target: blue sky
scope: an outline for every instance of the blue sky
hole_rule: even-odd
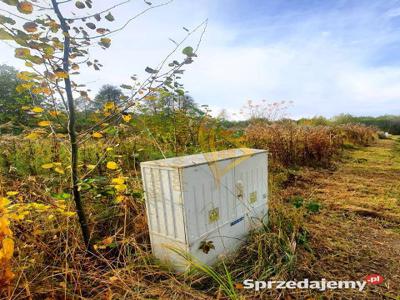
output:
[[[141,75],[146,66],[155,66],[173,46],[168,37],[178,40],[184,36],[182,26],[193,28],[207,17],[209,22],[206,34],[202,42],[198,57],[194,63],[186,68],[183,80],[185,87],[199,104],[208,104],[216,113],[225,108],[232,116],[249,99],[256,102],[264,99],[271,101],[294,101],[288,112],[289,116],[296,118],[306,116],[323,115],[329,117],[343,112],[358,115],[400,114],[400,1],[383,0],[379,1],[320,0],[279,0],[176,0],[168,6],[152,11],[129,25],[126,30],[113,36],[113,46],[107,51],[96,49],[92,52],[106,65],[101,73],[83,72],[81,80],[86,83],[95,91],[104,83],[121,85],[134,73]],[[114,11],[114,15],[121,22],[143,6],[138,0]],[[13,57],[13,51],[6,44],[0,44],[0,62],[22,66]],[[94,6],[105,7],[111,2],[96,0]],[[198,35],[187,43],[195,44]]]

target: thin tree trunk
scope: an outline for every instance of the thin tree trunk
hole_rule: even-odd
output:
[[[79,180],[78,173],[78,150],[77,137],[75,127],[76,120],[75,109],[71,83],[69,76],[64,79],[69,115],[68,132],[70,140],[71,158],[71,174],[73,198],[75,203],[83,238],[88,251],[93,251],[91,242],[90,241],[90,236],[85,211],[81,200],[81,196],[78,185]],[[52,0],[54,10],[59,20],[64,36],[64,46],[63,67],[63,71],[68,74],[70,65],[69,60],[70,44],[69,27],[60,11],[56,0]]]

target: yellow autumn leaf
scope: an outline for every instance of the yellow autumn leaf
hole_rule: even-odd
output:
[[[119,178],[114,178],[112,179],[112,183],[121,185],[125,183],[125,179],[122,177],[117,177]]]
[[[33,109],[32,107],[32,112],[39,113],[43,112],[45,110],[43,108],[39,107],[34,107]]]
[[[10,191],[6,193],[8,197],[9,196],[14,196],[20,193],[17,191]]]
[[[49,114],[54,117],[58,116],[59,114],[60,116],[60,112],[58,111],[50,111]]]
[[[96,165],[91,164],[87,164],[89,165],[86,165],[87,169],[92,170],[96,168]]]
[[[108,147],[107,149],[106,147],[106,151],[112,151],[114,149],[112,147]]]
[[[45,164],[41,166],[43,169],[50,169],[54,167],[54,164],[52,163],[47,163],[49,164]]]
[[[104,105],[104,109],[106,110],[110,110],[115,108],[115,106],[114,102],[108,102]]]
[[[21,71],[23,72],[20,72],[16,75],[18,79],[21,79],[23,81],[27,81],[31,79],[31,78],[35,76],[35,74],[30,72],[25,71]]]
[[[36,95],[39,94],[43,93],[42,92],[42,88],[38,87],[34,88],[33,88],[31,92]]]
[[[114,187],[118,192],[122,192],[126,190],[127,189],[127,185],[123,184],[117,184],[119,185],[114,185]]]
[[[65,79],[69,77],[68,73],[61,70],[59,70],[54,73],[55,74],[57,78],[61,79]]]
[[[12,235],[12,232],[9,227],[10,223],[8,219],[7,219],[3,216],[4,217],[0,217],[0,232],[4,235]]]
[[[74,212],[67,211],[69,212],[64,212],[63,215],[67,217],[71,217],[76,215],[76,213]]]
[[[95,138],[102,138],[103,136],[103,134],[99,132],[95,132],[91,135]]]
[[[118,195],[115,200],[116,203],[120,203],[124,201],[125,200],[125,196],[122,195]]]
[[[33,140],[37,139],[39,136],[39,134],[34,132],[32,133],[31,133],[25,137],[25,138]]]
[[[10,238],[4,238],[2,242],[2,248],[0,251],[3,251],[4,257],[5,259],[9,259],[8,260],[12,258],[14,251],[14,241]]]
[[[8,281],[12,280],[15,276],[15,275],[11,270],[9,266],[6,266],[4,274],[4,276],[3,276],[6,281]]]
[[[60,174],[65,174],[65,172],[62,168],[58,167],[54,168],[54,171]]]
[[[10,203],[9,199],[8,199],[4,197],[0,197],[0,208],[4,208],[5,207]]]
[[[118,169],[118,164],[112,161],[108,161],[106,167],[109,169],[114,170]]]
[[[33,6],[30,2],[26,1],[21,1],[23,2],[18,2],[17,7],[18,11],[24,14],[31,14],[33,11]]]
[[[122,118],[125,122],[129,122],[132,118],[132,116],[130,115],[123,115]]]
[[[101,243],[104,245],[110,245],[113,241],[113,237],[108,237],[104,239],[104,241],[103,239]]]
[[[38,124],[38,126],[42,127],[46,127],[51,125],[51,122],[49,121],[40,121]]]

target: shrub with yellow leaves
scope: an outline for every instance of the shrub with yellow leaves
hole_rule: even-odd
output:
[[[14,274],[11,269],[11,259],[13,255],[14,251],[14,241],[12,237],[13,234],[10,228],[9,214],[8,210],[9,200],[4,197],[0,197],[0,286],[5,285],[10,283],[14,276]]]

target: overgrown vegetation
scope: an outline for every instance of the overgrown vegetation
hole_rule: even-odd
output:
[[[372,128],[361,125],[356,125],[352,124],[336,126],[325,126],[319,125],[315,126],[303,125],[298,125],[294,122],[290,121],[283,122],[277,122],[273,124],[257,123],[249,126],[246,131],[246,136],[250,145],[257,148],[268,149],[272,159],[273,164],[286,167],[305,166],[321,166],[326,167],[330,166],[333,160],[338,158],[347,143],[357,146],[368,146],[376,137],[376,131]]]
[[[350,117],[333,119],[317,118],[294,121],[285,118],[287,103],[247,103],[244,108],[245,121],[229,121],[222,116],[214,118],[206,107],[199,107],[179,83],[182,67],[191,63],[196,56],[196,50],[189,46],[182,49],[182,61],[171,60],[165,73],[161,71],[165,61],[156,68],[147,67],[148,79],[141,83],[133,75],[130,83],[117,87],[105,85],[92,101],[87,89],[72,80],[82,66],[76,59],[83,60],[87,66],[99,70],[102,64],[88,56],[87,49],[95,39],[104,50],[111,46],[110,30],[99,26],[102,19],[105,23],[115,21],[110,9],[85,17],[65,17],[58,6],[68,2],[53,0],[48,8],[55,16],[44,15],[21,26],[11,18],[0,16],[0,39],[12,41],[18,45],[16,57],[22,59],[31,71],[19,72],[6,66],[0,66],[0,227],[0,295],[11,299],[26,298],[126,298],[203,299],[227,297],[233,299],[263,297],[280,298],[281,294],[275,291],[249,292],[240,290],[240,282],[245,279],[276,280],[292,279],[302,275],[316,277],[334,273],[321,268],[314,272],[308,269],[314,261],[333,248],[343,246],[331,241],[317,254],[318,242],[323,243],[315,226],[322,225],[326,234],[326,223],[315,223],[330,208],[336,208],[335,199],[325,199],[312,190],[313,178],[306,174],[327,174],[344,161],[353,167],[349,172],[359,172],[358,165],[369,165],[371,157],[355,157],[349,164],[349,156],[376,143],[377,128],[359,124],[369,120]],[[244,146],[270,150],[270,179],[269,221],[251,233],[242,248],[212,268],[189,258],[195,270],[186,274],[175,274],[152,256],[151,252],[139,166],[140,162],[169,157]],[[354,200],[344,209],[346,213],[382,219],[390,229],[398,222],[398,208],[392,199],[400,197],[394,182],[389,180],[392,188],[384,191],[391,204],[363,202],[363,207],[354,207]],[[30,15],[36,7],[30,1],[3,1],[22,15]],[[379,120],[372,125],[397,133],[396,125],[383,123]],[[78,10],[92,7],[92,0],[72,2]],[[391,179],[396,177],[397,167],[388,166],[380,171],[390,172]],[[397,163],[399,145],[398,140],[391,155],[393,163]],[[191,31],[184,28],[187,37],[205,26],[206,22]],[[374,205],[384,207],[384,213],[370,212]],[[389,165],[387,152],[376,158]],[[185,42],[186,36],[177,46],[167,59]],[[379,143],[395,143],[394,139],[390,138]],[[335,216],[342,222],[340,209]],[[342,186],[349,186],[350,178]],[[40,73],[37,68],[47,69]]]

